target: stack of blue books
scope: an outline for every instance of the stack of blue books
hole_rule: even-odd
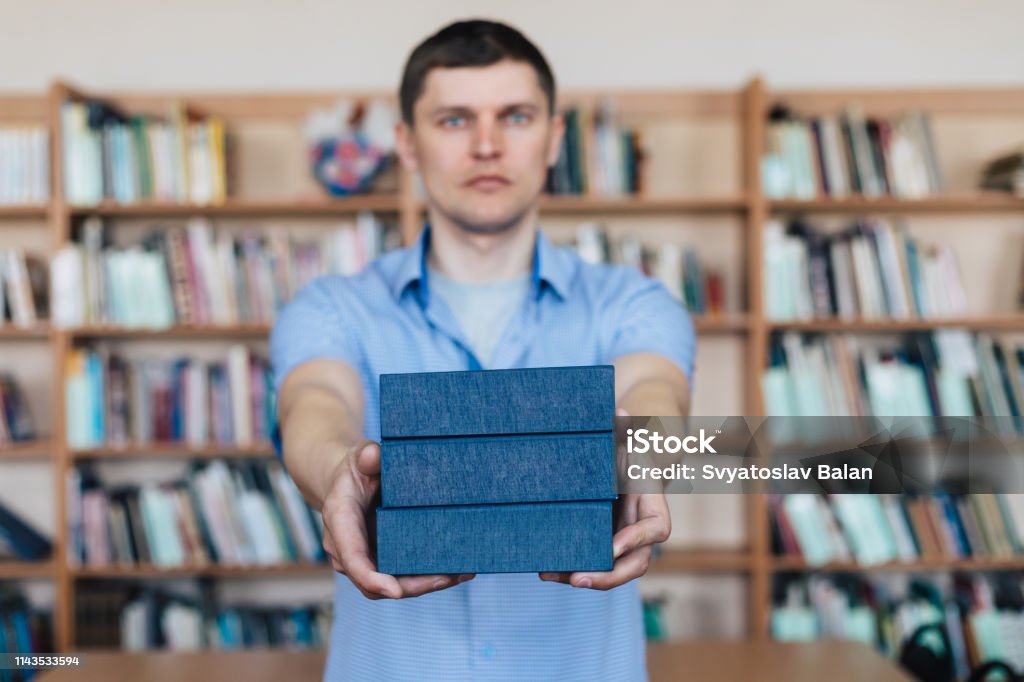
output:
[[[382,506],[377,509],[377,570],[393,574],[601,571],[612,568],[612,502],[616,497],[616,449],[614,429],[614,371],[612,366],[595,366],[381,375],[380,379]]]

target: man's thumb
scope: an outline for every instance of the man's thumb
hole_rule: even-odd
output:
[[[356,457],[356,467],[361,474],[368,476],[379,476],[381,471],[380,458],[380,444],[370,441],[363,445],[358,451]]]

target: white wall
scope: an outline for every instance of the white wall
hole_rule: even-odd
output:
[[[577,0],[458,0],[349,2],[335,0],[0,0],[0,90],[38,89],[58,74],[92,88],[211,88],[254,89],[271,88],[394,87],[408,50],[425,35],[453,19],[470,15],[501,18],[517,25],[542,46],[562,83],[574,87],[710,86],[735,87],[757,71],[767,76],[770,86],[1024,84],[1024,2],[1017,0],[678,0],[581,1]]]

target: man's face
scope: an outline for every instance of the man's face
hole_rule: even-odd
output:
[[[419,171],[426,189],[436,209],[461,228],[477,233],[496,233],[515,226],[535,204],[544,186],[547,168],[556,161],[563,128],[561,117],[549,117],[547,100],[533,68],[525,62],[505,60],[489,66],[432,69],[426,77],[422,94],[414,106],[414,127],[410,130],[401,122],[398,128],[398,150],[408,168]]]

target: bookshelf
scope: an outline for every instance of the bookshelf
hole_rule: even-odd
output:
[[[0,562],[0,579],[52,579],[57,571],[57,565],[54,560],[40,562],[6,561]]]
[[[216,222],[267,219],[302,222],[311,231],[366,209],[396,220],[407,243],[417,233],[425,210],[410,177],[398,171],[386,179],[381,193],[342,199],[324,199],[311,184],[300,156],[278,159],[271,146],[301,146],[298,124],[312,107],[332,104],[341,93],[88,93],[57,81],[46,94],[0,96],[0,121],[46,122],[51,135],[52,199],[45,205],[0,206],[0,242],[27,231],[45,237],[51,253],[71,240],[77,224],[92,216],[111,220],[123,232],[150,227],[150,220],[173,221],[202,215]],[[764,414],[759,379],[766,362],[770,334],[781,331],[881,334],[946,327],[1024,334],[1024,314],[1009,310],[938,319],[827,319],[785,322],[768,320],[764,310],[762,234],[768,218],[795,214],[834,217],[881,214],[901,216],[1006,220],[1024,218],[1024,200],[1005,195],[970,191],[963,181],[948,195],[910,200],[889,197],[797,200],[769,200],[761,191],[761,164],[769,105],[782,100],[804,115],[836,111],[849,101],[859,101],[869,114],[884,115],[914,108],[949,116],[951,123],[936,136],[962,135],[961,122],[977,117],[997,119],[996,132],[1009,147],[1018,140],[1006,139],[1006,120],[1024,121],[1024,88],[895,90],[771,91],[757,78],[734,90],[567,92],[562,103],[593,110],[603,95],[613,95],[624,119],[682,119],[701,122],[693,133],[666,127],[652,143],[668,140],[685,150],[699,144],[698,136],[708,131],[724,145],[685,169],[656,146],[649,170],[655,188],[643,196],[548,196],[542,200],[542,214],[556,223],[606,217],[637,224],[638,233],[647,229],[647,220],[682,219],[703,244],[725,243],[738,273],[740,309],[723,315],[694,318],[701,344],[713,348],[720,340],[741,345],[734,409],[750,415]],[[229,164],[232,188],[224,204],[207,206],[154,202],[126,205],[104,202],[94,206],[71,206],[63,199],[60,112],[62,100],[89,96],[103,98],[130,112],[162,114],[169,101],[180,99],[201,111],[221,117],[238,141]],[[265,324],[205,325],[149,329],[97,326],[57,329],[41,324],[28,330],[0,326],[0,344],[46,343],[52,377],[50,439],[0,449],[0,464],[38,460],[53,465],[56,529],[54,559],[36,564],[0,563],[0,579],[41,578],[55,582],[55,637],[60,651],[75,649],[74,608],[78,580],[121,579],[306,577],[330,573],[323,565],[246,566],[210,565],[167,569],[151,566],[96,568],[67,566],[67,530],[63,482],[68,469],[83,461],[125,462],[222,458],[265,458],[273,455],[269,447],[189,446],[173,443],[70,449],[63,438],[65,359],[71,347],[88,342],[204,344],[234,340],[262,342],[271,328]],[[651,566],[651,575],[663,580],[682,574],[739,576],[745,581],[746,627],[750,637],[768,638],[773,576],[782,572],[1002,571],[1024,569],[1024,559],[925,559],[866,567],[848,561],[812,567],[795,558],[771,555],[768,506],[763,495],[746,497],[742,514],[747,543],[740,549],[666,546]],[[392,97],[389,92],[344,92],[353,98]],[[709,175],[726,180],[702,182],[704,164],[720,164]],[[678,231],[660,225],[652,231],[662,238]],[[720,226],[729,225],[736,235],[723,238]],[[696,382],[713,373],[702,365]],[[696,413],[710,414],[695,401]]]
[[[769,209],[773,212],[798,213],[888,213],[909,214],[944,213],[963,214],[993,212],[1018,212],[1024,209],[1024,199],[1019,198],[1000,193],[980,191],[976,194],[955,195],[914,199],[901,199],[889,197],[872,198],[854,197],[811,200],[773,200],[769,202]]]

